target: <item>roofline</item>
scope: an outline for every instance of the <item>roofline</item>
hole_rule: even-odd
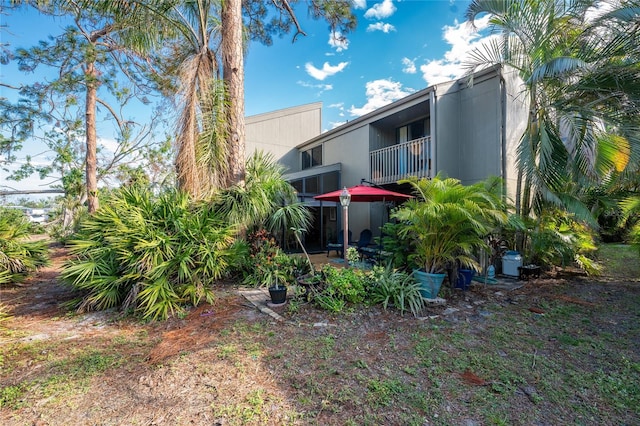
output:
[[[352,127],[357,127],[362,123],[370,120],[377,115],[381,115],[406,103],[409,103],[436,90],[439,85],[455,83],[456,82],[463,84],[464,80],[469,78],[469,74],[457,79],[434,84],[386,105],[330,130],[327,131],[296,146],[298,149],[324,139],[345,131]],[[480,78],[492,72],[501,71],[502,65],[498,64],[478,71],[472,74],[474,79]]]
[[[302,112],[311,111],[315,110],[322,109],[322,102],[315,102],[311,103],[288,107],[272,111],[257,114],[245,117],[245,123],[252,122],[258,122],[271,119],[275,117],[279,117],[288,115],[294,112]]]

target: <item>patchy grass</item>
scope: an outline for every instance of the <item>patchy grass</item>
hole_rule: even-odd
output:
[[[640,280],[640,261],[637,250],[630,245],[622,244],[602,244],[598,249],[598,257],[603,263],[605,270],[603,275],[616,279],[620,279],[627,280],[631,279]]]
[[[11,290],[15,294],[2,300],[21,300],[22,305],[9,306],[11,316],[0,324],[0,423],[4,425],[43,424],[107,424],[344,425],[424,425],[635,424],[640,416],[640,326],[640,285],[633,277],[604,280],[583,278],[567,281],[548,276],[511,291],[478,285],[468,292],[451,291],[446,306],[432,306],[418,319],[373,307],[356,307],[335,315],[298,301],[294,310],[280,308],[287,321],[278,322],[252,308],[229,287],[217,288],[218,303],[194,309],[185,317],[145,324],[118,318],[116,312],[104,317],[65,315],[62,309],[40,312],[34,307],[48,287],[38,287],[39,299],[27,287]]]

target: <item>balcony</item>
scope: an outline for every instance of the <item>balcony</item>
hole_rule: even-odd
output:
[[[392,183],[410,176],[416,176],[419,178],[430,177],[431,159],[430,137],[424,137],[376,150],[370,152],[370,165],[371,175],[370,180],[374,183],[380,185]]]

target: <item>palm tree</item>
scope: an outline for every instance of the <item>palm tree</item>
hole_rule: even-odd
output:
[[[165,13],[158,16],[170,39],[165,50],[163,71],[173,77],[177,92],[176,100],[178,113],[176,128],[176,144],[177,148],[176,169],[179,188],[197,198],[208,194],[213,190],[226,184],[228,172],[228,151],[226,143],[226,120],[222,113],[226,108],[226,90],[220,78],[219,48],[221,41],[220,1],[212,0],[193,0],[178,2]]]
[[[222,10],[222,48],[223,76],[229,96],[229,100],[226,111],[226,122],[228,126],[228,142],[230,171],[227,182],[227,187],[234,184],[243,186],[245,177],[245,140],[244,117],[244,45],[243,41],[242,0],[224,0]]]
[[[264,228],[275,234],[288,230],[292,228],[306,230],[310,221],[310,211],[298,201],[295,189],[282,178],[284,168],[274,160],[272,155],[256,151],[246,162],[246,174],[244,184],[238,184],[222,190],[215,196],[213,202],[217,210],[231,223],[238,224],[240,234],[251,228]]]
[[[578,199],[576,189],[590,184],[615,167],[624,168],[627,162],[624,151],[629,149],[629,130],[635,128],[637,133],[637,119],[633,119],[631,129],[621,113],[615,120],[613,114],[603,114],[603,98],[596,88],[600,79],[614,77],[614,68],[601,66],[611,60],[611,56],[603,53],[602,38],[597,43],[595,35],[602,34],[603,26],[613,18],[602,18],[591,23],[590,31],[586,31],[587,14],[594,9],[595,1],[491,0],[473,0],[467,11],[467,20],[472,23],[479,14],[489,13],[491,26],[501,34],[485,47],[474,51],[469,64],[470,71],[487,65],[498,64],[507,65],[518,72],[529,100],[529,113],[527,127],[518,145],[518,185],[516,197],[516,211],[524,216],[529,215],[532,208],[539,213],[546,202],[569,208],[584,218],[589,218],[589,211]],[[611,105],[625,96],[611,96]],[[623,108],[628,119],[630,109]]]

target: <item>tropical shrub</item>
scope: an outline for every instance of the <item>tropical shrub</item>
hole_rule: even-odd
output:
[[[47,246],[44,241],[29,241],[28,238],[31,233],[31,224],[22,212],[12,209],[0,208],[0,285],[21,281],[27,274],[48,263]]]
[[[185,193],[170,191],[156,197],[146,190],[132,187],[116,191],[98,212],[83,221],[70,246],[74,258],[65,265],[62,274],[63,279],[85,294],[78,306],[79,310],[100,310],[118,307],[124,310],[132,309],[147,319],[163,319],[182,312],[187,302],[195,306],[204,300],[212,303],[214,295],[209,285],[226,274],[239,246],[234,244],[235,229],[207,203],[193,204]]]
[[[601,271],[601,266],[589,256],[594,254],[597,248],[594,241],[593,230],[582,222],[577,220],[574,215],[560,209],[548,209],[529,224],[524,247],[525,258],[536,264],[543,266],[553,265],[560,266],[566,266],[574,263],[589,274],[596,275]]]
[[[442,273],[448,267],[459,265],[473,269],[479,269],[478,263],[474,256],[479,249],[489,249],[483,238],[499,225],[507,221],[506,209],[499,196],[500,185],[498,180],[492,179],[472,185],[464,186],[458,179],[444,178],[439,175],[431,179],[419,179],[415,178],[399,181],[412,185],[416,197],[406,202],[392,213],[391,217],[399,222],[398,235],[403,241],[410,241],[412,250],[408,256],[408,262],[418,265],[427,273]]]
[[[355,268],[337,268],[330,265],[324,265],[320,273],[325,284],[315,292],[313,301],[322,308],[334,312],[340,312],[346,307],[348,303],[355,304],[361,303],[365,300],[366,292],[365,284],[366,280],[365,274],[362,270]]]
[[[381,243],[384,251],[389,254],[387,259],[395,268],[404,268],[411,270],[415,268],[419,268],[420,267],[410,260],[409,255],[414,252],[415,248],[409,236],[405,236],[400,232],[404,226],[404,223],[392,222],[388,222],[383,225]]]
[[[369,301],[375,304],[380,303],[386,311],[389,305],[399,310],[402,316],[406,311],[410,311],[416,317],[420,314],[424,305],[424,300],[420,292],[420,285],[411,274],[395,269],[390,264],[387,267],[375,266],[368,274],[369,287],[370,291],[369,296]]]
[[[311,214],[308,208],[298,201],[296,190],[283,178],[284,167],[276,162],[272,155],[258,151],[246,161],[245,185],[236,185],[222,190],[213,197],[211,201],[216,211],[220,212],[230,223],[236,224],[239,235],[254,231],[265,230],[274,235],[278,235],[278,240],[284,240],[287,234],[292,228],[304,232],[310,224]]]
[[[249,254],[244,263],[244,278],[243,283],[252,286],[260,286],[271,287],[277,284],[281,286],[292,283],[294,279],[294,266],[296,265],[293,259],[281,251],[274,238],[264,229],[248,235]]]
[[[638,251],[639,256],[640,254],[640,196],[636,196],[632,197],[629,197],[621,202],[621,205],[623,213],[623,221],[629,225],[629,233],[628,240]]]

